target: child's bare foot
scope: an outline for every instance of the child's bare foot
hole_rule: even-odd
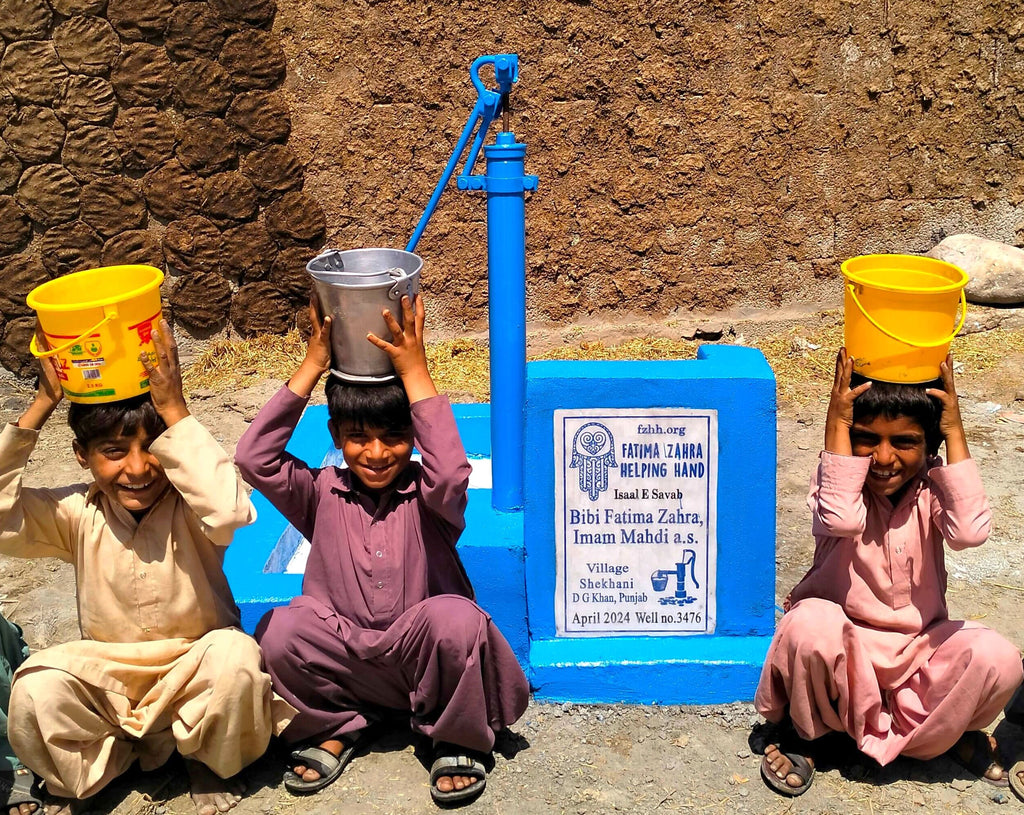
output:
[[[215,815],[226,812],[235,807],[241,799],[245,788],[243,783],[236,778],[222,779],[202,763],[198,761],[186,759],[185,763],[189,776],[191,797],[196,807],[197,815]]]
[[[479,780],[470,776],[454,775],[439,775],[435,785],[439,791],[446,793],[455,790],[462,790],[467,788]]]

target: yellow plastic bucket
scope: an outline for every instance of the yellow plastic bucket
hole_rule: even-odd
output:
[[[150,332],[161,316],[160,286],[164,275],[158,268],[142,265],[125,265],[90,269],[70,274],[44,283],[28,293],[27,302],[37,313],[49,350],[39,349],[34,336],[29,349],[38,358],[54,357],[64,392],[70,401],[91,404],[105,403],[130,398],[149,391],[149,378],[138,357],[144,352],[154,361],[156,355]]]
[[[945,359],[952,341],[963,326],[967,309],[964,290],[969,278],[961,268],[947,262],[925,256],[877,254],[855,257],[842,263],[841,269],[845,279],[845,345],[854,362],[854,371],[875,380],[900,383],[921,383],[940,378],[940,363]]]

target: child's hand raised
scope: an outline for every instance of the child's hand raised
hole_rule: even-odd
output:
[[[388,309],[383,310],[383,316],[393,338],[390,343],[371,333],[366,336],[369,341],[388,354],[395,370],[402,381],[411,404],[438,394],[430,377],[426,359],[424,340],[425,311],[421,294],[417,294],[414,304],[404,295],[401,302],[403,321],[401,326]]]
[[[834,380],[826,418],[825,437],[825,450],[842,455],[852,455],[852,446],[850,440],[850,429],[853,423],[853,405],[856,398],[871,387],[871,382],[865,382],[851,390],[850,385],[853,369],[853,359],[849,357],[845,347],[841,347],[837,355]]]
[[[315,296],[311,295],[310,307],[311,334],[307,346],[305,361],[319,369],[322,374],[330,369],[332,358],[331,336],[332,316],[322,317]]]
[[[328,316],[321,318],[315,293],[310,299],[311,334],[307,344],[307,350],[303,361],[288,382],[289,389],[303,398],[308,398],[324,373],[330,369],[332,359],[331,338],[332,318]]]
[[[970,457],[954,382],[952,356],[948,353],[946,359],[940,364],[940,370],[943,389],[931,388],[926,390],[927,394],[939,400],[942,404],[942,414],[940,418],[939,428],[945,442],[947,463],[956,463]]]
[[[37,358],[39,369],[37,389],[33,402],[17,422],[18,426],[38,430],[43,426],[63,397],[63,390],[58,376],[55,357]],[[40,349],[47,349],[49,345],[37,319],[35,330],[36,342]]]
[[[156,363],[146,354],[141,354],[139,358],[149,377],[150,396],[155,408],[165,423],[169,427],[189,415],[188,409],[183,393],[177,344],[166,320],[161,318],[158,326],[153,328],[152,338],[156,351]]]

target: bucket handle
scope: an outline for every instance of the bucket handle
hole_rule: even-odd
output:
[[[62,353],[92,334],[108,322],[116,318],[118,314],[116,307],[108,307],[104,309],[104,317],[96,324],[77,337],[73,339],[61,346],[47,351],[41,351],[38,346],[36,336],[34,333],[30,341],[30,352],[36,357],[41,359],[51,357]]]
[[[951,343],[962,328],[966,319],[967,305],[965,289],[960,289],[960,307],[961,315],[958,323],[950,335],[940,340],[931,342],[917,342],[898,336],[880,325],[867,311],[862,305],[857,297],[854,284],[848,283],[847,288],[856,306],[867,320],[878,330],[890,338],[907,345],[919,348],[930,348],[937,347]]]

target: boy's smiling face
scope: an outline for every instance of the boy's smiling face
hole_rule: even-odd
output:
[[[148,449],[153,440],[144,428],[140,427],[134,436],[120,434],[93,440],[84,448],[77,440],[73,443],[75,455],[81,466],[90,470],[99,490],[111,500],[133,513],[144,513],[161,497],[170,483],[161,464]]]
[[[918,422],[906,416],[891,418],[880,415],[855,422],[851,427],[850,434],[853,455],[872,458],[865,484],[869,490],[880,496],[894,496],[925,466],[927,458],[926,439],[924,430]]]
[[[410,461],[413,449],[413,436],[411,427],[403,429],[391,429],[361,426],[347,420],[337,424],[332,420],[328,425],[335,444],[341,450],[347,466],[365,487],[372,492],[379,492],[390,486],[406,467]]]

